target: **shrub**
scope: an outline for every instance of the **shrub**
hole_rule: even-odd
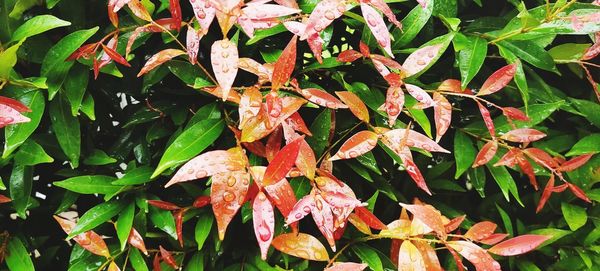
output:
[[[205,270],[393,270],[500,270],[588,270],[600,264],[596,207],[600,192],[593,185],[600,180],[600,113],[596,55],[600,52],[600,15],[598,1],[466,1],[301,0],[249,1],[189,0],[31,1],[9,0],[0,2],[0,126],[4,127],[0,197],[0,261],[10,270],[58,269],[65,270]]]

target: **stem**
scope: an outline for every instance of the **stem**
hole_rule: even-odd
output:
[[[327,148],[318,160],[317,163],[318,164],[322,161],[327,154],[338,144],[347,136],[363,123],[364,122],[360,122],[358,123],[349,129],[336,141]]]

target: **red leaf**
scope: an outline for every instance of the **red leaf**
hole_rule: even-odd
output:
[[[543,191],[536,209],[536,213],[539,213],[543,208],[545,204],[550,197],[553,192],[555,178],[554,174],[552,174],[549,179]]]
[[[512,238],[502,242],[494,246],[488,250],[489,252],[497,255],[506,256],[511,256],[518,255],[526,253],[535,249],[547,240],[551,238],[551,236],[539,235],[534,235],[531,234],[527,235],[523,235]]]
[[[321,106],[331,108],[331,109],[348,108],[348,106],[343,103],[332,95],[325,91],[315,88],[301,89],[301,94],[309,101]]]
[[[522,121],[528,121],[530,120],[528,116],[520,110],[516,108],[512,107],[504,107],[502,110],[504,115],[508,118],[510,119]]]
[[[318,228],[328,242],[333,251],[336,251],[335,240],[333,236],[333,231],[335,230],[333,212],[332,214],[331,206],[317,193],[314,198],[315,204],[310,206],[313,219]]]
[[[273,247],[286,254],[309,260],[318,261],[328,261],[329,257],[326,249],[316,238],[310,235],[302,233],[294,234],[296,233],[288,233],[277,236],[272,242]]]
[[[498,226],[494,223],[488,221],[484,221],[474,224],[464,235],[464,237],[472,240],[477,241],[484,239],[492,235]]]
[[[424,261],[426,268],[427,271],[443,271],[438,258],[436,252],[432,246],[428,243],[423,241],[412,241],[412,243],[416,246],[420,253]]]
[[[170,266],[175,269],[177,269],[179,268],[176,261],[170,252],[166,250],[161,246],[159,246],[161,256],[162,260],[168,264]]]
[[[303,139],[302,140],[299,151],[295,164],[298,169],[304,176],[311,180],[314,178],[316,167],[316,158],[314,152],[308,143]]]
[[[239,128],[242,129],[245,127],[249,119],[258,115],[260,111],[262,104],[263,97],[260,91],[257,87],[249,87],[244,91],[241,97],[238,109],[239,114],[240,118]]]
[[[517,148],[511,148],[508,152],[499,159],[494,165],[495,166],[507,166],[511,167],[518,163],[517,162],[518,158],[522,155],[521,150]]]
[[[282,111],[275,123],[270,124],[274,127],[267,127],[264,114],[258,114],[257,116],[250,119],[245,126],[242,131],[241,142],[253,142],[262,138],[268,135],[275,127],[294,113],[306,102],[306,100],[294,97],[288,96],[286,97],[281,97],[282,103]]]
[[[273,239],[274,229],[274,215],[273,208],[266,196],[263,192],[259,192],[253,203],[253,223],[255,235],[257,239],[261,252],[261,258],[266,261],[268,249]]]
[[[355,158],[368,152],[374,148],[377,144],[378,139],[378,135],[376,133],[369,131],[360,131],[354,135],[344,142],[336,154],[332,156],[329,160],[333,161],[341,159],[346,159]]]
[[[391,50],[391,38],[386,25],[381,16],[375,9],[365,3],[361,3],[361,8],[362,14],[365,19],[366,23],[380,46],[384,49],[387,54],[393,57],[393,54]]]
[[[410,84],[405,84],[405,86],[409,94],[415,98],[421,104],[417,105],[417,108],[422,109],[428,108],[435,105],[433,104],[435,104],[434,100],[430,97],[428,93],[421,88],[417,86]]]
[[[211,201],[213,212],[217,222],[219,237],[220,241],[224,239],[225,234],[227,227],[239,209],[245,201],[249,186],[250,175],[244,171],[230,171],[217,174],[212,177],[211,192]]]
[[[413,180],[417,186],[427,193],[427,194],[432,195],[425,181],[425,180],[416,164],[415,164],[408,148],[405,147],[398,153],[404,165],[405,170]]]
[[[472,263],[476,268],[476,270],[496,271],[500,271],[501,267],[499,263],[494,260],[485,250],[478,246],[470,242],[466,241],[451,241],[447,243],[447,247],[448,246],[455,250],[461,255]]]
[[[424,135],[410,129],[407,134],[406,129],[395,129],[385,132],[383,135],[384,138],[392,142],[394,146],[392,149],[398,149],[404,140],[406,146],[411,147],[422,149],[431,152],[451,153],[442,147],[437,143],[431,139]]]
[[[10,198],[0,194],[0,204],[7,203],[13,201]]]
[[[449,233],[457,229],[460,225],[465,220],[466,216],[467,215],[461,215],[463,216],[456,217],[451,220],[445,225],[444,224],[445,230],[448,234]]]
[[[483,146],[477,155],[474,162],[472,166],[474,168],[485,164],[489,162],[495,155],[498,149],[498,142],[494,140],[488,142],[484,145]]]
[[[312,134],[302,118],[298,112],[295,112],[289,117],[285,120],[288,126],[289,124],[293,129],[294,130],[310,136],[312,136]]]
[[[389,257],[396,266],[398,265],[398,256],[400,251],[400,247],[403,241],[399,239],[392,239],[391,241]]]
[[[436,91],[433,95],[434,107],[434,115],[436,130],[436,142],[439,142],[444,134],[445,134],[450,126],[452,118],[452,106],[446,98],[441,94]]]
[[[463,265],[461,257],[458,254],[454,249],[451,249],[446,243],[446,247],[451,254],[459,271],[464,271],[465,269],[464,265]]]
[[[131,228],[131,230],[128,239],[128,243],[139,250],[146,255],[148,255],[147,249],[146,249],[144,241],[142,237],[139,233],[135,228]]]
[[[169,202],[158,200],[150,200],[146,201],[151,205],[160,209],[166,210],[170,211],[177,210],[181,209],[181,207]]]
[[[347,91],[337,91],[336,94],[348,107],[353,114],[360,120],[367,123],[369,122],[369,114],[368,110],[366,106],[360,98],[355,94],[351,92]]]
[[[153,271],[162,271],[160,264],[161,259],[160,261],[160,259],[158,251],[155,255],[154,259],[153,260]]]
[[[108,258],[112,257],[111,256],[108,248],[102,237],[93,231],[88,231],[77,235],[72,239],[76,242],[83,248],[94,254]],[[69,234],[76,225],[76,223],[58,216],[54,215],[54,219],[58,222],[62,229],[68,234]]]
[[[277,153],[278,152],[280,151],[282,142],[283,131],[280,125],[279,127],[274,130],[269,136],[265,145],[265,155],[267,159],[268,162],[271,162]]]
[[[583,190],[577,186],[571,183],[568,183],[568,186],[574,195],[583,200],[589,203],[591,203],[591,200],[587,196]]]
[[[1,105],[5,105],[21,113],[26,112],[31,112],[31,109],[26,106],[19,101],[14,99],[2,96],[0,96],[0,103]]]
[[[87,44],[80,47],[67,58],[66,61],[70,61],[78,59],[83,57],[84,58],[88,58],[93,54],[95,54],[95,50],[97,49],[97,43],[93,43],[91,44]]]
[[[215,41],[211,47],[211,64],[220,88],[222,89],[222,99],[226,101],[238,71],[238,60],[239,58],[237,45],[227,39],[224,39],[219,41]]]
[[[485,81],[480,90],[476,95],[479,96],[488,95],[496,92],[500,90],[506,86],[513,78],[516,72],[517,67],[517,63],[513,63],[503,67],[499,69],[495,72]]]
[[[443,45],[439,44],[437,45],[432,45],[423,47],[415,51],[409,55],[402,65],[403,69],[403,73],[404,77],[409,77],[420,72],[428,66],[429,66],[434,59],[438,54]]]
[[[193,207],[196,208],[201,208],[209,204],[210,204],[211,200],[210,196],[198,196],[193,203]]]
[[[512,130],[501,136],[502,139],[513,142],[519,142],[521,143],[537,141],[546,136],[547,135],[537,130],[529,128],[520,128],[518,129]]]
[[[204,34],[201,29],[197,30],[193,28],[194,27],[190,24],[189,23],[188,28],[186,34],[186,49],[188,54],[189,60],[191,64],[196,64],[197,62],[197,57],[199,49],[200,41],[204,35]]]
[[[421,205],[415,204],[411,205],[400,203],[400,205],[408,211],[413,214],[414,218],[418,219],[435,232],[443,239],[447,238],[446,237],[446,233],[443,222],[441,213],[431,205]]]
[[[413,245],[411,241],[407,240],[404,240],[401,245],[399,250],[398,259],[398,270],[427,270],[423,257],[417,247]]]
[[[179,30],[181,27],[182,18],[180,2],[179,0],[169,0],[169,9],[171,16],[175,21],[175,28]]]
[[[367,209],[363,207],[359,206],[354,208],[354,213],[370,227],[374,229],[381,230],[386,229],[387,227],[383,222],[379,220],[376,216]]]
[[[493,245],[503,240],[510,235],[503,233],[495,233],[479,241],[480,242],[487,245]]]
[[[277,208],[283,217],[288,217],[292,211],[297,201],[296,197],[292,188],[289,183],[286,179],[282,179],[282,180],[276,183],[264,187],[265,192],[268,194],[270,200]]]
[[[361,271],[365,269],[369,265],[362,263],[361,264],[357,263],[343,262],[344,263],[336,262],[330,267],[323,270],[326,271]]]
[[[529,148],[524,150],[524,153],[538,164],[547,168],[554,168],[558,167],[558,164],[549,154],[542,150],[537,148]]]
[[[517,158],[517,163],[522,172],[527,175],[529,180],[531,184],[534,188],[536,190],[538,190],[538,186],[534,171],[532,166],[526,158],[521,155]]]
[[[476,101],[477,104],[480,112],[484,121],[485,125],[489,132],[492,138],[495,138],[496,134],[495,131],[495,127],[489,111],[485,106],[478,101]]]
[[[265,171],[264,176],[262,181],[264,186],[267,186],[275,183],[279,181],[285,177],[295,163],[299,152],[300,146],[303,141],[303,136],[302,136],[283,147],[275,156],[272,161],[267,167]]]
[[[360,52],[355,51],[351,49],[347,49],[349,50],[342,51],[337,57],[337,61],[342,62],[353,62],[363,56]]]
[[[274,66],[272,80],[272,91],[277,91],[283,84],[289,80],[293,72],[296,61],[296,54],[297,36],[294,35],[275,63]]]
[[[382,106],[380,109],[384,109],[388,115],[388,122],[389,126],[394,126],[397,118],[401,112],[404,105],[405,100],[404,98],[404,94],[401,88],[396,86],[390,86],[387,90],[386,98],[386,102]]]
[[[462,93],[471,95],[473,94],[471,90],[467,88],[463,90],[461,87],[461,83],[460,80],[454,79],[446,79],[448,80],[444,80],[438,87],[438,91],[446,91],[458,93]]]
[[[361,40],[360,42],[359,40],[359,49],[361,53],[364,57],[370,57],[370,50],[368,45],[366,44]]]
[[[185,54],[186,54],[186,52],[181,50],[175,49],[165,49],[154,55],[149,59],[148,60],[144,66],[137,75],[139,77],[144,74],[157,67],[165,62],[170,60],[175,57]]]
[[[176,230],[177,238],[181,247],[183,248],[184,246],[183,233],[183,221],[184,215],[187,210],[188,209],[180,209],[173,214],[175,218],[176,226]]]
[[[572,171],[582,166],[588,162],[594,154],[586,154],[584,155],[578,156],[571,159],[561,164],[557,169],[559,171],[567,172]]]
[[[318,2],[308,19],[306,23],[306,28],[305,32],[301,36],[301,41],[312,35],[316,33],[319,33],[332,23],[335,19],[340,17],[346,10],[346,2],[342,0],[325,0]]]
[[[235,171],[244,169],[247,163],[247,159],[242,149],[238,147],[232,148],[226,151],[224,150],[210,151],[197,156],[186,163],[182,166],[165,186],[168,187],[174,184],[207,177],[218,173]]]

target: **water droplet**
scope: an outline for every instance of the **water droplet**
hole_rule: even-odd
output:
[[[370,25],[374,27],[375,26],[378,24],[378,21],[376,17],[370,14],[367,17],[367,21],[369,24]]]
[[[258,199],[261,201],[265,201],[266,199],[266,198],[265,194],[261,192],[261,193],[258,194]]]
[[[232,192],[228,191],[225,191],[223,194],[223,200],[227,202],[231,202],[231,201],[235,200],[236,196]]]
[[[258,233],[260,240],[264,242],[268,241],[271,237],[271,231],[265,221],[263,221],[258,228]]]
[[[424,65],[427,63],[423,60],[418,60],[417,63],[419,65]]]
[[[206,13],[204,11],[200,10],[197,12],[197,15],[200,20],[201,19],[205,19],[206,17]]]
[[[335,15],[333,11],[329,10],[327,10],[324,15],[326,19],[327,18],[329,20],[333,20],[335,19]]]
[[[223,51],[221,54],[221,55],[223,58],[227,58],[229,56],[229,52],[227,51]]]
[[[308,206],[304,206],[303,209],[303,211],[307,214],[311,212],[311,208]]]
[[[193,168],[189,168],[187,171],[187,174],[191,174],[190,175],[194,173],[194,169]]]
[[[228,65],[223,65],[221,70],[222,70],[223,73],[227,73],[230,69],[229,69]]]
[[[221,40],[221,47],[224,49],[228,48],[230,45],[231,44],[227,41],[223,40],[222,42]]]
[[[233,187],[236,183],[237,180],[236,179],[234,176],[230,176],[227,181],[227,185],[231,187]]]
[[[341,4],[337,5],[337,10],[341,13],[345,12],[346,10],[346,8],[344,4],[340,3]]]
[[[203,170],[198,170],[196,173],[196,178],[203,178],[207,176],[207,172]]]

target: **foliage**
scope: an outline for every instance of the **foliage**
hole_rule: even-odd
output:
[[[585,270],[600,265],[600,231],[597,224],[600,172],[600,90],[596,82],[600,49],[600,3],[596,1],[364,0],[251,0],[117,0],[101,1],[51,0],[0,0],[0,124],[4,134],[0,178],[0,270],[41,270],[51,265],[56,270],[283,270],[500,270]]]

